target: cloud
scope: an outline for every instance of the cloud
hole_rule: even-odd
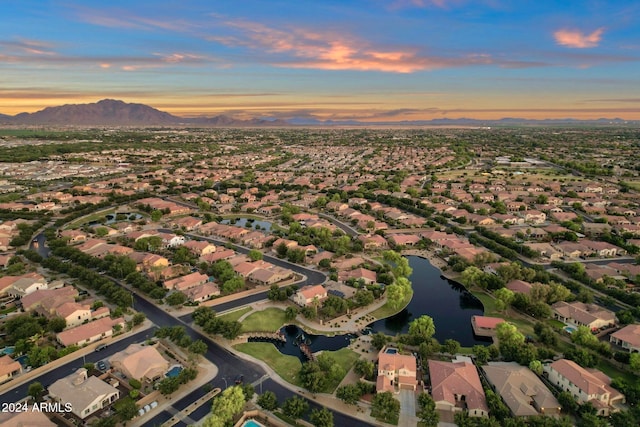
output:
[[[599,28],[589,34],[586,34],[578,30],[562,29],[554,32],[554,37],[558,45],[560,45],[572,48],[589,48],[598,46],[602,38],[604,32],[604,28]]]
[[[22,39],[16,39],[18,40],[2,41],[0,39],[0,46],[4,48],[9,52],[15,54],[45,55],[55,55],[54,44],[40,40]]]
[[[257,22],[239,20],[235,21],[225,21],[221,24],[235,31],[233,35],[209,36],[207,40],[233,47],[244,47],[253,51],[256,57],[263,61],[279,67],[334,70],[371,71],[402,73],[411,73],[419,71],[473,65],[482,65],[494,63],[493,59],[485,54],[476,54],[459,57],[450,57],[425,55],[416,48],[404,46],[394,47],[377,47],[366,41],[347,34],[332,32],[313,31],[301,28],[276,29]]]

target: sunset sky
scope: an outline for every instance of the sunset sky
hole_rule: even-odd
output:
[[[636,0],[212,0],[153,1],[3,0],[0,22],[0,114],[30,113],[48,106],[92,102],[105,98],[144,103],[180,116],[227,114],[240,118],[255,117],[284,118],[299,117],[340,120],[390,121],[469,117],[474,118],[607,118],[640,119],[640,2]]]

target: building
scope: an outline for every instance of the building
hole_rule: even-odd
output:
[[[164,287],[170,290],[174,290],[183,291],[190,288],[206,283],[209,279],[207,275],[202,274],[198,272],[195,272],[190,274],[166,281],[164,283]]]
[[[486,316],[474,315],[471,319],[472,327],[475,335],[479,336],[492,337],[496,335],[496,329],[499,324],[504,322],[505,320],[501,318],[490,317]]]
[[[597,411],[597,415],[602,416],[607,416],[611,413],[620,409],[620,405],[625,403],[625,396],[610,386],[611,379],[598,370],[588,370],[569,360],[561,359],[550,364],[544,366],[544,371],[550,382],[562,390],[570,393],[578,403],[582,404],[588,402],[592,404]]]
[[[559,415],[561,410],[560,404],[551,392],[538,377],[538,376],[529,369],[514,362],[490,362],[482,368],[487,379],[494,389],[502,398],[504,402],[509,408],[513,416]]]
[[[217,284],[210,282],[204,284],[193,287],[186,290],[185,293],[187,297],[190,301],[199,303],[210,299],[215,296],[220,295],[220,290]]]
[[[627,350],[632,353],[635,352],[640,352],[640,325],[636,324],[632,324],[626,326],[614,333],[610,334],[610,342],[619,346]]]
[[[81,419],[85,419],[90,415],[114,403],[120,397],[120,393],[118,389],[94,376],[88,377],[86,369],[80,368],[74,373],[66,377],[59,379],[48,387],[49,394],[53,400],[65,404],[70,404],[72,412]]]
[[[0,384],[4,383],[11,380],[14,377],[22,372],[22,367],[20,363],[9,356],[5,355],[0,358]]]
[[[113,319],[106,317],[76,327],[71,329],[66,330],[57,334],[56,337],[59,343],[66,347],[73,345],[81,346],[89,344],[111,336],[113,335],[113,329],[120,324],[120,328],[124,328],[125,324],[124,318]]]
[[[488,417],[488,408],[484,391],[482,387],[478,373],[474,365],[469,361],[448,362],[429,360],[428,365],[432,390],[431,394],[436,405],[436,409],[452,413],[459,412],[465,412],[472,417]]]
[[[165,359],[162,356],[154,346],[138,344],[132,344],[124,350],[114,354],[109,359],[110,365],[116,370],[124,374],[126,377],[149,382],[162,378],[165,373],[169,368],[169,362]]]
[[[291,296],[292,301],[298,305],[302,307],[307,306],[311,304],[315,301],[322,301],[328,297],[326,289],[321,285],[309,285],[299,289],[296,293]]]
[[[0,413],[0,425],[7,427],[56,427],[57,425],[48,418],[43,412],[34,411],[28,410],[30,411],[8,413],[10,412]]]
[[[615,325],[617,321],[615,314],[611,311],[605,309],[595,304],[588,304],[576,301],[569,303],[563,301],[559,301],[551,306],[555,318],[559,321],[577,326],[587,326],[593,331],[605,327]]]
[[[376,388],[377,392],[382,392],[389,391],[394,392],[398,389],[407,389],[415,391],[418,383],[417,376],[416,360],[414,356],[410,355],[401,355],[396,348],[385,347],[380,352],[378,356],[378,375],[376,383]]]

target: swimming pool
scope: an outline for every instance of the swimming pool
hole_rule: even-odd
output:
[[[165,374],[165,376],[171,378],[178,376],[179,374],[183,369],[184,368],[180,365],[173,365]]]
[[[397,349],[393,348],[387,348],[385,351],[386,354],[395,354],[397,353]]]
[[[10,355],[14,353],[15,349],[16,348],[12,346],[8,346],[0,350],[0,355]]]
[[[577,330],[577,328],[573,326],[569,325],[568,325],[563,328],[563,329],[570,334],[571,334]]]
[[[243,427],[264,427],[263,425],[256,421],[252,419],[248,419],[250,420],[246,420],[242,426]]]

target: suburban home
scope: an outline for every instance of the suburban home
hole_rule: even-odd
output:
[[[559,416],[561,409],[560,404],[551,392],[538,377],[538,376],[529,369],[514,362],[490,362],[486,365],[482,366],[485,376],[492,387],[501,397],[510,410],[514,417],[542,415],[549,416]]]
[[[365,250],[377,249],[382,248],[387,248],[388,244],[385,238],[377,234],[371,235],[360,235],[358,238],[362,243]]]
[[[484,391],[475,365],[469,361],[446,362],[433,360],[428,360],[429,373],[432,389],[431,394],[436,405],[436,409],[452,413],[459,412],[465,412],[472,417],[488,417],[488,408]]]
[[[95,412],[107,407],[119,399],[120,393],[118,389],[94,376],[87,376],[87,369],[81,368],[74,373],[56,381],[48,387],[49,394],[54,401],[64,404],[70,404],[71,408],[71,412],[83,420]]]
[[[421,238],[417,235],[413,234],[388,234],[388,240],[392,245],[397,246],[413,246],[420,242]]]
[[[415,391],[418,383],[417,378],[417,365],[415,357],[411,355],[401,355],[397,349],[389,347],[385,347],[380,352],[378,356],[378,375],[376,383],[376,392],[382,392],[389,391],[394,392],[401,389],[406,389]]]
[[[113,330],[118,324],[122,328],[124,328],[125,324],[124,318],[113,319],[106,317],[61,332],[56,335],[58,342],[62,345],[66,347],[73,345],[81,346],[92,343],[113,335]]]
[[[202,302],[207,300],[215,296],[220,295],[220,290],[217,284],[210,282],[190,288],[185,291],[185,293],[189,301],[196,302]]]
[[[10,412],[0,413],[0,425],[10,427],[55,427],[58,425],[50,420],[44,412],[33,411],[29,410],[30,411],[18,412]]]
[[[575,326],[587,326],[593,331],[605,327],[611,326],[617,324],[617,319],[614,313],[595,304],[588,304],[577,301],[569,303],[563,301],[559,301],[551,306],[555,319],[565,323],[571,324]]]
[[[486,316],[474,315],[471,320],[472,327],[475,335],[479,336],[492,337],[496,335],[496,329],[499,324],[505,322],[505,320],[501,318],[491,317]]]
[[[328,297],[327,290],[321,285],[309,285],[299,289],[296,293],[291,296],[292,301],[298,305],[302,307],[307,306],[311,304],[315,301],[322,301]]]
[[[269,268],[259,268],[255,270],[249,275],[249,279],[255,283],[261,285],[271,285],[290,278],[294,273],[290,270],[274,266]]]
[[[188,275],[165,281],[164,283],[164,287],[170,290],[175,290],[182,291],[205,283],[209,280],[208,276],[198,272],[194,272],[189,274]]]
[[[56,307],[68,302],[72,303],[75,302],[75,298],[79,295],[77,289],[72,286],[64,286],[56,289],[41,289],[23,297],[20,302],[24,311],[36,311],[40,314],[49,317],[55,313]]]
[[[4,383],[11,380],[15,376],[22,372],[22,367],[20,363],[9,356],[5,355],[0,358],[0,384]]]
[[[627,350],[632,353],[635,352],[640,352],[640,325],[636,324],[630,324],[615,332],[610,335],[610,342],[619,346]]]
[[[611,379],[600,371],[593,369],[587,369],[583,368],[571,360],[561,359],[544,366],[544,371],[550,382],[562,390],[570,393],[579,404],[588,402],[592,404],[596,410],[598,416],[608,416],[611,412],[615,412],[619,410],[621,404],[625,403],[625,396],[611,386]]]
[[[349,279],[362,280],[366,286],[377,282],[377,275],[375,271],[369,270],[361,267],[352,270],[348,270],[339,272],[338,277],[338,282],[343,283],[347,282]]]
[[[125,350],[115,353],[108,359],[111,366],[129,378],[133,378],[140,381],[152,382],[163,377],[169,368],[169,363],[154,346],[139,344],[131,344]]]
[[[20,276],[6,276],[0,279],[0,293],[7,294],[15,298],[19,299],[40,289],[48,289],[48,285],[46,279],[41,275],[37,273],[28,273]]]
[[[506,288],[514,292],[515,293],[530,294],[532,288],[532,284],[528,282],[521,280],[515,279],[517,280],[513,280],[506,284]]]
[[[601,257],[614,257],[617,255],[622,255],[626,253],[623,249],[616,246],[607,242],[595,241],[584,239],[580,242],[585,246],[591,251],[597,255]]]
[[[200,256],[215,252],[217,247],[213,244],[205,241],[198,241],[192,240],[187,242],[183,246],[190,250],[193,253],[198,256]]]

